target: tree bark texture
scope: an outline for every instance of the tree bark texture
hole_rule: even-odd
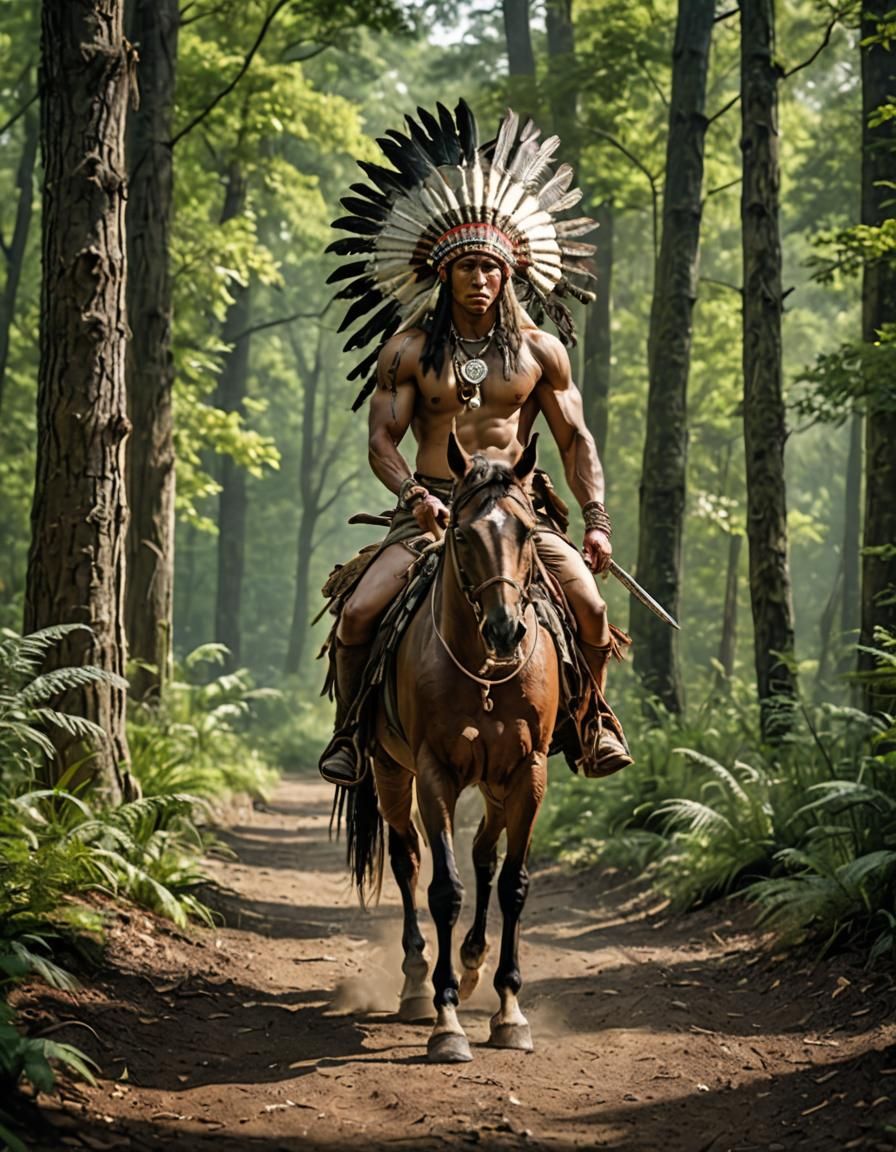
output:
[[[241,598],[245,559],[247,490],[245,470],[229,456],[221,456],[218,480],[222,487],[219,496],[215,617],[215,639],[229,650],[228,667],[237,668],[241,661]],[[228,310],[222,334],[224,342],[230,346],[221,373],[216,394],[216,405],[224,411],[243,414],[248,381],[250,344],[248,331],[251,305],[249,285],[234,284],[231,289],[233,301]],[[221,220],[225,222],[244,211],[246,199],[246,183],[239,164],[235,162],[229,172],[226,198]]]
[[[782,388],[781,316],[782,312],[777,86],[780,72],[774,58],[774,0],[741,0],[741,86],[743,178],[742,186],[744,419],[750,588],[754,634],[754,651],[763,738],[774,739],[788,729],[793,715],[786,702],[796,696],[796,679],[790,663],[794,649],[794,625],[788,557],[784,452],[787,433]]]
[[[850,421],[850,435],[844,497],[843,566],[843,588],[840,627],[844,637],[850,644],[854,644],[860,626],[861,616],[860,549],[862,516],[861,511],[864,420],[861,412],[854,412]]]
[[[596,300],[587,307],[586,314],[582,382],[582,389],[587,425],[594,436],[601,458],[606,454],[608,433],[612,343],[611,318],[614,224],[614,209],[611,201],[604,201],[594,213],[600,227],[595,235],[597,250],[595,258],[596,286]]]
[[[548,70],[550,105],[554,131],[560,136],[564,146],[564,156],[574,167],[578,166],[579,150],[579,134],[577,120],[578,97],[575,61],[575,32],[573,23],[572,0],[547,0],[546,13],[546,26],[548,46]]]
[[[896,437],[896,389],[891,380],[887,396],[873,393],[868,402],[865,436],[865,510],[863,540],[861,615],[861,644],[881,647],[875,635],[878,628],[896,635]],[[868,123],[869,115],[896,95],[896,53],[891,45],[872,44],[862,50],[863,125],[862,223],[876,228],[892,215],[893,182],[896,178],[896,121],[891,119],[872,129]],[[891,259],[866,266],[863,277],[863,341],[869,345],[877,342],[882,325],[896,321],[896,263]],[[863,40],[878,33],[878,22],[893,10],[891,0],[868,0],[863,4],[861,33]],[[883,693],[880,686],[868,683],[864,690],[866,708],[892,710],[894,703],[892,692]],[[874,658],[860,652],[859,667],[867,670],[874,666]]]
[[[537,109],[537,94],[535,82],[535,63],[531,40],[529,0],[502,0],[502,6],[509,67],[508,97],[515,110],[523,114],[533,114]]]
[[[33,208],[33,179],[39,140],[39,124],[37,112],[32,107],[24,115],[24,139],[16,177],[18,193],[15,222],[9,244],[5,246],[6,276],[0,304],[0,412],[3,403],[11,333],[14,321],[18,292],[30,230]]]
[[[301,509],[299,522],[296,557],[296,576],[292,618],[284,672],[295,675],[301,668],[308,631],[310,579],[310,566],[313,547],[313,536],[319,513],[319,490],[315,491],[315,446],[316,442],[315,429],[316,402],[323,369],[323,337],[319,332],[313,372],[307,378],[303,392],[303,406],[301,436],[301,456],[299,464],[299,492]]]
[[[662,237],[651,312],[648,346],[649,388],[640,495],[640,512],[637,578],[675,616],[679,615],[687,456],[687,385],[690,360],[693,308],[697,292],[699,238],[702,210],[706,82],[714,14],[713,0],[680,0],[674,45],[669,127],[666,158]],[[678,657],[677,633],[632,598],[630,623],[634,644],[634,665],[646,689],[674,714],[683,711],[684,692]]]
[[[131,689],[139,699],[158,694],[170,672],[172,635],[175,468],[172,411],[174,367],[172,351],[172,289],[169,258],[173,186],[171,140],[179,14],[177,0],[132,0],[129,33],[138,50],[139,107],[131,118],[128,142],[129,188],[127,215],[128,251],[128,314],[132,335],[127,363],[129,412],[133,429],[128,456],[128,492],[131,517],[128,539],[126,618],[130,655],[138,664]]]
[[[125,392],[125,360],[127,340],[125,234],[126,169],[124,141],[131,63],[123,32],[123,0],[44,0],[42,11],[41,82],[41,136],[44,162],[43,259],[36,475],[25,605],[25,631],[63,623],[82,623],[93,629],[74,633],[52,653],[53,666],[91,663],[122,676],[127,656],[124,621],[125,543],[128,515],[125,478],[125,447],[129,429]],[[108,736],[85,769],[115,802],[126,789],[125,691],[104,683],[70,692],[65,707],[98,723]],[[57,774],[85,755],[82,742],[56,730],[52,733],[58,750]]]
[[[739,533],[731,533],[729,537],[725,595],[723,613],[723,617],[718,659],[726,679],[730,681],[734,672],[736,650],[737,628],[738,580],[743,538]]]

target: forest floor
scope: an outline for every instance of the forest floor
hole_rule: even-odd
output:
[[[236,858],[212,863],[217,886],[209,898],[221,915],[222,927],[184,932],[136,910],[113,918],[103,970],[82,990],[71,995],[26,989],[16,997],[29,1028],[81,1046],[102,1068],[96,1088],[62,1079],[61,1096],[24,1115],[30,1147],[41,1152],[66,1148],[246,1152],[340,1149],[531,1149],[604,1148],[630,1152],[787,1152],[896,1148],[896,993],[891,978],[842,955],[820,963],[775,955],[741,904],[725,901],[683,918],[672,918],[636,883],[607,872],[536,868],[524,919],[522,1006],[530,1018],[537,1051],[530,1055],[487,1048],[488,1017],[497,1005],[488,975],[461,1016],[475,1053],[473,1063],[436,1067],[425,1060],[428,1025],[402,1025],[395,1014],[400,978],[400,920],[396,888],[388,876],[379,908],[362,913],[346,882],[342,845],[329,840],[330,790],[315,780],[284,780],[269,808],[245,811],[223,836]],[[463,867],[477,818],[473,794],[463,806],[459,851]],[[473,883],[467,878],[463,929],[469,918]]]

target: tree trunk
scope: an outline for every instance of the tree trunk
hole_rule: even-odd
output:
[[[241,595],[245,561],[246,511],[247,503],[245,470],[229,456],[221,456],[219,473],[220,482],[217,554],[217,583],[215,609],[215,639],[229,650],[228,667],[235,668],[241,664]],[[216,405],[224,411],[243,414],[248,381],[250,340],[248,332],[250,313],[250,285],[234,285],[231,289],[233,301],[228,310],[222,334],[223,341],[230,346],[221,373],[216,394]],[[245,209],[246,183],[239,164],[234,162],[229,173],[222,223],[241,213]]]
[[[529,13],[529,0],[502,0],[505,35],[509,66],[508,98],[517,111],[535,112],[537,101],[535,86],[535,65],[531,39]]]
[[[741,200],[744,298],[743,327],[744,417],[750,586],[754,633],[755,662],[763,739],[776,739],[790,728],[793,712],[789,704],[796,697],[796,678],[793,670],[794,626],[787,549],[787,525],[784,459],[786,432],[782,385],[781,318],[782,310],[777,93],[779,70],[774,57],[774,0],[741,0],[741,51],[743,183]]]
[[[128,313],[132,336],[127,363],[129,413],[134,430],[128,458],[128,492],[131,517],[128,539],[127,627],[130,655],[138,664],[131,689],[138,698],[159,694],[171,670],[175,469],[172,414],[173,359],[172,350],[172,290],[169,255],[172,214],[172,125],[179,14],[177,0],[133,0],[129,33],[138,50],[139,108],[132,117],[129,135],[128,260]]]
[[[732,533],[729,537],[726,585],[723,613],[723,619],[718,658],[726,680],[730,681],[733,675],[735,662],[737,626],[738,577],[743,538],[739,533]]]
[[[25,609],[25,631],[66,623],[86,624],[93,630],[73,633],[52,653],[53,666],[94,664],[121,676],[127,655],[124,621],[125,543],[128,515],[125,478],[125,447],[129,429],[125,392],[125,361],[127,336],[125,234],[126,172],[124,142],[131,62],[123,32],[123,0],[44,0],[42,11],[41,134],[45,170],[37,460]],[[96,722],[108,734],[80,775],[91,775],[113,802],[126,792],[128,752],[125,729],[125,691],[117,685],[101,684],[70,691],[66,708]],[[58,758],[50,773],[54,777],[85,756],[83,742],[54,728]]]
[[[296,577],[293,609],[288,648],[284,669],[287,674],[299,673],[303,657],[308,630],[308,618],[310,579],[310,565],[313,548],[313,536],[319,513],[319,494],[315,489],[316,454],[315,413],[317,394],[323,370],[323,333],[319,332],[313,371],[308,375],[303,388],[303,403],[299,481],[300,511],[296,559]]]
[[[851,418],[844,500],[844,526],[842,552],[843,564],[843,590],[840,626],[844,637],[850,645],[857,639],[861,620],[860,549],[862,515],[861,510],[864,417],[860,412],[854,412]]]
[[[546,25],[548,48],[549,95],[554,130],[564,142],[564,154],[573,167],[578,167],[579,150],[577,115],[578,97],[574,54],[575,48],[574,27],[572,17],[572,0],[547,0],[546,13]]]
[[[33,210],[33,177],[39,138],[38,115],[34,109],[29,109],[24,116],[24,141],[16,178],[18,196],[14,226],[9,245],[5,248],[6,268],[6,278],[0,304],[0,412],[2,407],[11,333],[14,320],[19,285],[25,257]]]
[[[607,449],[612,344],[611,321],[611,304],[613,261],[614,213],[612,201],[605,201],[595,212],[600,227],[596,235],[597,250],[595,260],[597,298],[586,310],[582,387],[587,425],[594,436],[599,454],[603,459]]]
[[[706,81],[714,13],[713,0],[680,0],[675,38],[663,208],[662,238],[652,305],[648,343],[649,388],[640,497],[640,515],[637,569],[639,581],[675,616],[679,615],[683,524],[686,486],[687,434],[686,398],[690,356],[693,306],[696,298],[699,233],[701,224]],[[684,693],[678,658],[677,634],[633,598],[631,604],[631,630],[634,642],[634,664],[645,687],[673,714],[683,711]]]
[[[880,647],[875,632],[880,628],[896,636],[896,413],[892,399],[872,393],[868,404],[865,437],[865,511],[863,541],[861,614],[861,644]],[[863,124],[862,223],[878,229],[892,214],[893,182],[896,178],[896,120],[890,119],[873,128],[868,124],[870,114],[893,99],[896,88],[896,53],[889,42],[885,45],[872,44],[862,50]],[[882,327],[896,318],[896,261],[890,258],[866,266],[863,278],[863,300],[862,339],[869,346],[879,340]],[[893,7],[891,0],[864,0],[861,27],[862,39],[875,35]],[[892,694],[868,682],[863,690],[868,710],[891,710],[894,705]],[[866,670],[874,666],[874,659],[867,653],[859,653],[859,667]],[[879,371],[876,389],[882,391]]]

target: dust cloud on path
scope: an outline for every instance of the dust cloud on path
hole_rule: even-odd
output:
[[[747,912],[729,903],[678,920],[617,876],[535,869],[523,926],[521,1003],[532,1024],[536,1052],[525,1054],[487,1048],[488,1018],[496,1005],[489,971],[462,1019],[475,1055],[470,1064],[432,1067],[424,1057],[428,1027],[397,1021],[400,924],[397,892],[389,875],[379,909],[363,914],[346,884],[342,845],[328,841],[330,790],[316,781],[285,780],[268,810],[248,812],[224,837],[236,858],[213,864],[219,890],[211,899],[227,926],[182,934],[137,911],[113,926],[107,968],[88,990],[23,1003],[26,1019],[85,1049],[103,1068],[98,1088],[66,1085],[62,1104],[50,1103],[36,1148],[165,1149],[266,1152],[348,1148],[433,1150],[449,1148],[528,1149],[606,1148],[629,1152],[732,1152],[892,1148],[896,1117],[896,1036],[892,981],[841,958],[818,966],[773,956],[752,933]],[[471,795],[463,812],[458,854],[467,862],[477,799]],[[471,915],[472,883],[468,884],[458,943]],[[492,937],[500,924],[493,904]]]

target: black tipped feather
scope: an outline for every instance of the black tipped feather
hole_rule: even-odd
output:
[[[475,118],[465,100],[460,99],[456,108],[455,113],[463,155],[467,163],[472,163],[479,145],[478,129]]]
[[[352,405],[351,411],[357,411],[370,394],[374,391],[377,378],[375,373],[366,382],[362,389],[361,389]]]
[[[366,253],[372,253],[375,249],[375,242],[372,237],[351,236],[341,238],[330,243],[324,251],[341,255],[352,255]]]
[[[360,196],[389,211],[392,206],[392,201],[380,192],[368,185],[358,182],[350,184],[350,190]]]
[[[347,310],[337,330],[341,333],[351,326],[356,320],[365,315],[382,302],[383,298],[382,294],[376,287],[365,293],[361,298],[356,300]]]
[[[388,210],[365,199],[353,196],[344,196],[340,202],[346,210],[358,216],[383,223],[388,218]]]
[[[400,319],[400,312],[398,303],[391,299],[356,332],[345,345],[345,351],[351,351],[356,349],[363,348],[376,338],[380,338],[382,333],[388,329],[391,323],[397,325]]]
[[[367,161],[358,161],[359,166],[373,183],[387,196],[391,197],[402,194],[413,186],[413,182],[405,177],[402,173],[393,171]]]
[[[357,261],[341,265],[332,272],[331,272],[326,281],[327,284],[331,284],[354,278],[358,276],[362,276],[368,271],[368,265],[367,261]]]
[[[376,289],[379,291],[378,287],[374,279],[368,276],[364,276],[348,284],[333,296],[333,300],[346,300],[358,298],[366,292]]]
[[[375,349],[362,359],[348,374],[347,378],[350,382],[366,375],[377,362],[382,344],[378,344]]]
[[[377,236],[381,230],[380,224],[376,221],[357,216],[345,216],[332,222],[331,227],[356,233],[360,235]]]

